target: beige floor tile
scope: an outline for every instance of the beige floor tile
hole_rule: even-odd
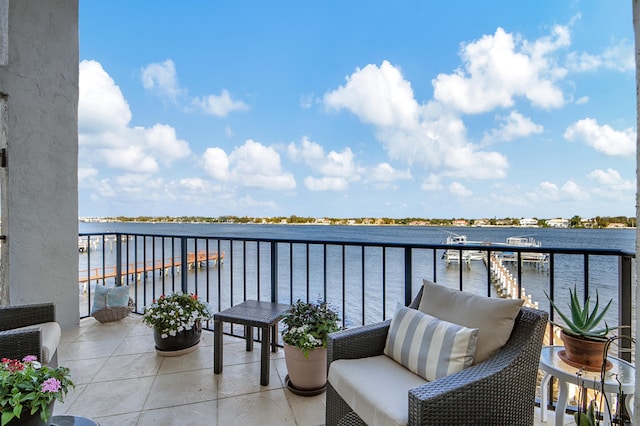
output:
[[[253,352],[246,352],[244,339],[223,335],[224,367],[221,375],[213,375],[213,332],[205,330],[197,351],[177,357],[161,357],[155,353],[152,330],[143,324],[139,315],[131,315],[120,322],[101,324],[92,318],[81,319],[78,330],[64,331],[59,348],[59,364],[70,368],[76,388],[68,393],[64,403],[55,403],[54,414],[73,414],[93,418],[103,426],[246,425],[269,426],[273,425],[320,426],[324,424],[326,394],[305,398],[292,393],[283,385],[287,372],[283,350],[270,354],[270,386],[260,386],[260,344],[255,342]],[[540,409],[536,408],[534,425],[545,426],[553,424],[554,412],[549,412],[547,423],[540,422]],[[571,416],[565,416],[565,424],[574,425]]]
[[[213,346],[202,346],[202,341],[196,350],[187,354],[175,357],[164,357],[162,364],[157,374],[166,374],[186,371],[190,371],[204,369],[213,369]]]
[[[74,360],[65,360],[62,365],[70,369],[72,381],[77,385],[89,383],[106,363],[110,360],[107,356],[103,358],[98,358]]]
[[[64,365],[63,362],[69,360],[88,359],[104,357],[110,357],[121,343],[123,339],[115,339],[91,340],[78,340],[67,344],[60,348],[58,355],[60,365]]]
[[[159,369],[163,359],[155,353],[138,354],[117,356],[111,357],[98,372],[91,382],[109,381],[141,377],[155,376]]]
[[[169,426],[179,425],[184,426],[200,426],[205,425],[210,426],[214,426],[218,425],[217,419],[218,401],[210,401],[166,408],[143,411],[140,416],[138,425]]]
[[[147,353],[155,353],[155,344],[152,336],[148,335],[137,335],[133,336],[129,335],[123,339],[121,343],[114,352],[113,356]]]
[[[232,426],[261,425],[270,425],[295,426],[296,424],[294,416],[282,389],[276,389],[252,394],[222,399],[218,400],[218,412],[217,425]]]
[[[69,409],[73,404],[86,387],[83,383],[82,385],[77,385],[73,388],[69,389],[68,393],[66,394],[63,402],[57,401],[55,402],[53,411],[54,415],[63,414],[75,414],[73,413],[67,413]]]
[[[154,381],[156,377],[144,377],[140,378],[113,381],[92,383],[88,384],[82,392],[73,403],[67,412],[86,416],[92,418],[118,415],[137,412],[141,411]]]
[[[217,391],[218,387],[217,383],[213,376],[213,369],[208,370],[199,370],[168,374],[158,375],[152,386],[148,396],[144,405],[145,410],[177,406],[206,401],[212,401],[217,399],[218,395]]]
[[[139,423],[140,413],[135,413],[131,413],[120,415],[104,417],[97,417],[92,419],[99,423],[100,426],[142,426],[146,424],[151,425],[155,423]]]
[[[245,394],[254,393],[270,389],[282,388],[283,384],[273,363],[271,365],[269,378],[269,386],[260,386],[260,362],[225,366],[221,374],[214,375],[217,381],[220,398],[235,396]]]

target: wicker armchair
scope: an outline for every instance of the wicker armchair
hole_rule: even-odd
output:
[[[535,396],[538,367],[542,342],[548,316],[547,312],[526,308],[521,308],[508,341],[498,354],[483,362],[409,391],[407,397],[408,425],[530,425],[534,423]],[[380,323],[341,331],[330,335],[328,342],[328,364],[335,360],[364,358],[383,354],[390,320]],[[326,425],[366,425],[328,382],[326,393]],[[421,292],[409,307],[417,308],[421,297]]]
[[[26,355],[36,355],[41,362],[44,358],[42,340],[43,338],[41,329],[37,327],[27,329],[15,330],[22,327],[35,326],[41,324],[55,322],[55,305],[51,303],[18,306],[0,307],[0,357],[7,358],[20,359]],[[50,356],[49,365],[57,368],[57,349]]]

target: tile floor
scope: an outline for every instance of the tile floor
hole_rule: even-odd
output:
[[[91,318],[82,319],[78,329],[63,332],[59,352],[59,364],[70,368],[76,388],[67,395],[64,403],[56,403],[53,414],[73,414],[94,418],[101,426],[166,425],[217,425],[224,426],[243,425],[286,425],[315,426],[324,425],[325,396],[303,397],[291,393],[283,383],[287,373],[282,349],[272,355],[270,384],[264,387],[259,384],[259,344],[255,343],[253,352],[246,352],[244,340],[228,336],[224,337],[224,369],[221,375],[213,375],[213,333],[205,331],[196,351],[177,357],[162,357],[155,353],[152,330],[143,324],[139,315],[131,315],[122,321],[102,324]],[[536,409],[536,424],[544,424],[539,421],[539,409]],[[553,418],[553,413],[549,413],[549,423]]]

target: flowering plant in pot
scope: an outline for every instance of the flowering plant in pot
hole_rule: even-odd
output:
[[[604,362],[604,349],[610,329],[605,321],[604,328],[600,325],[613,300],[612,298],[601,310],[597,289],[595,303],[592,310],[590,307],[591,299],[590,295],[582,304],[574,286],[573,290],[569,289],[570,294],[569,313],[563,312],[545,292],[551,305],[561,317],[565,324],[550,321],[554,325],[562,329],[561,337],[565,346],[564,360],[573,365],[585,367],[586,370],[599,371]]]
[[[341,330],[338,314],[330,308],[326,302],[316,303],[309,303],[298,300],[291,307],[281,320],[284,326],[282,334],[285,351],[285,361],[287,365],[289,379],[293,389],[303,391],[311,391],[324,388],[326,384],[326,350],[328,334]]]
[[[48,424],[53,404],[56,400],[62,401],[70,386],[75,387],[70,377],[70,369],[63,367],[52,368],[37,361],[37,357],[33,355],[28,355],[21,360],[2,358],[0,362],[0,401],[1,425],[14,424],[25,424],[28,418],[38,415],[44,424]]]
[[[197,295],[179,292],[168,295],[162,295],[149,306],[144,309],[143,322],[154,330],[154,336],[156,343],[156,348],[160,350],[172,350],[185,349],[181,346],[188,347],[193,346],[199,342],[201,330],[201,322],[212,318],[212,312],[208,304],[198,299]],[[177,337],[184,341],[186,336],[187,342],[174,343]]]

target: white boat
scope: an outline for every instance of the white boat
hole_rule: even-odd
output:
[[[467,263],[478,260],[484,260],[485,254],[479,250],[446,249],[443,256],[447,264],[454,262],[460,263],[462,254],[462,261]],[[443,244],[450,245],[480,245],[484,243],[477,241],[468,241],[466,235],[460,235],[450,232]]]
[[[514,247],[540,247],[543,245],[531,236],[515,236],[506,238],[506,245]],[[521,262],[538,263],[545,264],[548,260],[548,254],[537,252],[520,252],[520,258]],[[513,262],[517,261],[517,253],[513,252],[502,252],[501,256],[503,260]]]

